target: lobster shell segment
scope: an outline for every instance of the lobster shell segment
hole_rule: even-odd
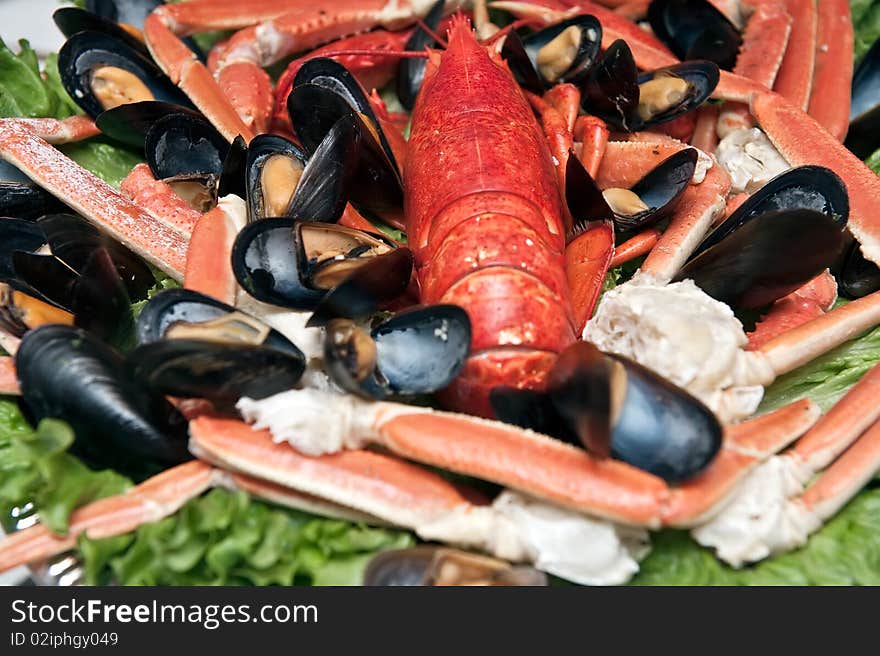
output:
[[[564,266],[564,232],[560,194],[549,149],[529,105],[505,64],[478,44],[466,19],[458,16],[452,20],[446,52],[431,54],[415,108],[404,179],[409,244],[414,252],[423,301],[457,304],[469,313],[473,329],[472,354],[461,375],[445,393],[443,399],[457,410],[491,416],[488,393],[495,385],[540,386],[557,353],[575,340]]]

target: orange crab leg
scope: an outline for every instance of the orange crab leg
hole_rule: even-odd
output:
[[[595,222],[569,242],[565,251],[565,269],[572,300],[576,333],[580,334],[591,317],[601,291],[602,286],[615,253],[613,226],[608,222]]]
[[[743,43],[738,56],[734,70],[736,74],[749,78],[769,88],[773,85],[782,64],[792,29],[793,18],[788,12],[784,3],[770,2],[761,2],[749,19],[743,34]]]
[[[143,524],[159,520],[176,512],[188,501],[204,492],[212,485],[214,469],[202,463],[196,461],[177,466],[151,478],[121,495],[96,501],[75,511],[71,516],[67,535],[58,536],[41,524],[14,533],[4,538],[0,544],[0,572],[20,565],[45,559],[72,549],[81,535],[85,535],[94,540],[128,533]]]
[[[136,204],[144,209],[157,219],[179,232],[185,237],[189,238],[195,225],[201,214],[178,196],[168,184],[155,178],[147,164],[142,163],[135,166],[126,178],[121,183],[120,190]]]
[[[220,200],[217,206],[199,218],[195,226],[188,248],[184,284],[186,288],[211,296],[232,306],[236,305],[239,287],[231,267],[231,254],[234,241],[238,233],[246,223],[246,209],[242,200],[234,196],[227,196]]]
[[[718,136],[716,130],[716,125],[718,120],[719,110],[716,105],[705,105],[697,110],[697,121],[691,143],[695,147],[707,153],[713,153],[718,143]]]
[[[841,142],[847,132],[850,116],[850,90],[853,73],[853,52],[854,36],[848,0],[818,0],[818,23],[813,87],[808,106],[808,113]]]
[[[794,104],[803,109],[807,108],[812,86],[815,61],[817,16],[814,0],[784,0],[793,20],[788,47],[780,65],[773,88],[776,92],[790,100]]]
[[[179,280],[183,276],[187,241],[184,236],[157,220],[93,174],[81,167],[17,122],[0,120],[0,156],[16,166],[38,184],[84,216],[98,227],[145,258],[152,264]]]
[[[605,155],[609,136],[609,131],[604,121],[594,116],[585,115],[577,117],[574,129],[574,138],[580,145],[580,152],[579,159],[591,177],[596,178],[602,161]]]
[[[75,115],[65,119],[43,118],[26,118],[6,119],[16,121],[35,135],[51,144],[56,145],[81,141],[102,134],[93,121],[89,116]]]
[[[820,163],[830,168],[842,178],[847,188],[850,201],[850,213],[848,228],[857,239],[866,258],[876,263],[880,262],[880,218],[876,210],[877,200],[880,196],[880,178],[820,125],[816,120],[778,95],[763,92],[754,96],[751,106],[752,112],[772,143],[792,166],[797,166]]]
[[[14,358],[10,356],[0,356],[0,395],[16,395],[20,394],[16,371],[15,370]]]
[[[686,147],[686,145],[671,139],[660,143],[654,142],[630,141],[608,141],[605,146],[604,153],[595,176],[596,182],[600,189],[606,189],[611,187],[630,188],[648,172],[670,156]]]
[[[651,251],[660,239],[661,234],[659,230],[651,228],[636,235],[625,242],[615,247],[614,252],[614,256],[611,261],[610,267],[617,267],[638,257],[645,255]]]

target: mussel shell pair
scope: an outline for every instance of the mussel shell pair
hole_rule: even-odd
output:
[[[849,206],[845,185],[831,170],[817,166],[806,166],[792,169],[776,177],[754,194],[700,244],[675,280],[690,278],[709,295],[730,305],[747,309],[760,308],[790,293],[835,263],[843,247]]]
[[[305,370],[305,356],[295,345],[278,332],[259,321],[217,300],[190,290],[175,289],[161,292],[149,300],[138,318],[137,331],[139,346],[128,355],[125,366],[129,376],[164,394],[189,398],[204,398],[221,405],[232,404],[242,397],[263,398],[293,388]]]
[[[334,224],[303,221],[285,218],[270,218],[248,225],[238,235],[232,248],[232,267],[239,284],[251,295],[263,302],[299,310],[315,310],[312,325],[321,325],[333,318],[360,318],[370,315],[383,304],[403,294],[410,282],[413,260],[411,250],[397,246],[382,235],[366,233]],[[333,243],[333,253],[341,247],[343,251],[331,258],[314,257],[324,248],[324,242]],[[330,275],[329,266],[338,267],[340,275]]]
[[[471,339],[471,328],[469,318],[464,310],[455,305],[436,305],[407,309],[378,324],[368,333],[352,321],[335,319],[328,322],[325,340],[324,359],[327,371],[335,382],[345,390],[369,398],[380,399],[431,394],[449,385],[461,371],[469,354]]]
[[[327,148],[326,140],[334,130],[342,132],[336,139],[350,147],[334,149],[350,168],[352,162],[357,162],[356,171],[349,171],[351,182],[349,193],[349,201],[362,212],[378,214],[399,210],[403,203],[403,190],[400,169],[386,136],[363,90],[351,72],[333,59],[315,58],[305,62],[296,75],[287,104],[293,127],[300,142],[311,160],[321,146]]]
[[[425,545],[407,549],[384,551],[372,558],[364,574],[363,585],[368,586],[461,586],[465,585],[506,586],[545,586],[549,583],[545,574],[530,567],[515,565],[503,561],[450,548]]]
[[[23,400],[36,419],[57,418],[68,422],[75,431],[77,451],[86,454],[89,460],[103,466],[117,466],[119,462],[153,461],[167,466],[188,460],[186,421],[162,395],[152,392],[138,381],[126,376],[121,355],[87,332],[70,326],[48,325],[31,331],[24,336],[15,357]]]
[[[588,342],[578,342],[561,353],[549,375],[545,392],[496,387],[489,396],[498,419],[583,446],[599,457],[611,456],[672,482],[679,482],[695,476],[710,463],[720,449],[723,431],[716,417],[704,404],[680,388],[635,362],[616,355],[604,355]]]
[[[714,62],[720,69],[733,70],[742,42],[742,38],[737,28],[714,6],[706,0],[653,0],[648,7],[648,19],[655,35],[670,48],[681,61],[706,60]]]
[[[880,39],[877,39],[857,68],[853,76],[850,121],[845,144],[859,159],[865,159],[880,147]]]
[[[699,107],[710,97],[718,83],[720,74],[717,65],[709,61],[691,61],[639,74],[629,46],[622,40],[616,40],[606,51],[601,61],[597,63],[583,87],[582,105],[586,111],[603,119],[616,129],[627,131],[640,131],[675,119]],[[667,86],[674,84],[681,86],[681,96],[669,105],[665,102],[656,108],[645,104],[646,84],[662,83],[665,79]]]
[[[643,229],[670,216],[693,177],[698,157],[697,149],[687,148],[672,155],[652,169],[630,189],[648,208],[632,214],[615,213],[592,178],[576,157],[569,157],[566,172],[566,198],[569,210],[576,223],[581,224],[596,220],[612,219],[617,232],[624,233]]]
[[[134,76],[144,85],[154,100],[192,108],[191,102],[149,58],[123,41],[101,32],[86,31],[76,33],[65,42],[58,54],[58,64],[61,81],[71,98],[91,117],[96,118],[107,109],[95,93],[92,83],[94,72],[105,67],[119,69]]]
[[[541,94],[559,82],[579,84],[586,79],[599,58],[602,38],[602,29],[598,20],[592,15],[582,15],[555,24],[521,38],[516,32],[512,32],[506,37],[501,53],[520,85],[534,93]],[[539,59],[542,50],[570,28],[579,30],[579,41],[574,55],[566,68],[550,79],[543,74]]]

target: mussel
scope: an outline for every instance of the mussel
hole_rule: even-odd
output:
[[[204,398],[219,403],[233,403],[243,396],[262,398],[291,388],[298,382],[305,368],[305,357],[299,349],[282,335],[255,318],[211,298],[190,290],[176,289],[158,293],[147,303],[138,319],[137,332],[140,345],[126,358],[126,370],[133,379],[141,380],[153,389],[173,396]]]
[[[623,40],[617,40],[609,47],[601,61],[595,66],[583,87],[582,104],[587,111],[603,119],[615,128],[626,131],[640,131],[652,126],[673,120],[697,108],[709,98],[719,81],[719,71],[717,65],[708,61],[691,61],[639,74],[629,47]]]
[[[350,286],[360,293],[365,289],[383,298],[402,294],[409,283],[412,267],[412,256],[408,249],[398,249],[394,243],[382,236],[331,224],[282,218],[270,218],[250,224],[239,233],[233,246],[232,255],[233,270],[239,283],[249,294],[262,301],[275,305],[303,310],[314,310],[330,291],[337,289],[369,263],[377,262]],[[328,319],[334,317],[341,302],[328,305]],[[377,298],[368,303],[371,313],[377,306]],[[389,260],[389,255],[398,251],[402,252]],[[358,303],[364,299],[358,296]]]
[[[13,165],[0,159],[0,216],[7,217],[15,217],[23,219],[34,219],[47,213],[65,211],[66,206],[51,194],[38,185],[33,183],[26,175]]]
[[[249,220],[285,216],[290,206],[306,165],[306,155],[299,147],[281,136],[270,134],[263,134],[254,138],[248,146],[246,165],[246,178]]]
[[[350,201],[358,208],[370,213],[382,214],[398,210],[402,207],[403,197],[401,175],[395,156],[365,93],[351,73],[339,63],[325,58],[317,58],[306,61],[296,75],[287,103],[289,113],[298,138],[311,158],[334,127],[339,125],[339,120],[348,117],[357,145],[357,171],[351,175],[353,182],[350,189]]]
[[[201,114],[196,110],[171,103],[152,100],[145,100],[120,105],[112,109],[107,110],[97,116],[95,123],[104,135],[115,140],[138,149],[145,149],[146,135],[150,130],[160,119],[173,114],[185,114],[196,120],[204,120]]]
[[[103,33],[88,31],[77,33],[68,39],[59,51],[58,62],[59,71],[63,85],[70,96],[84,111],[94,118],[104,111],[132,102],[156,100],[192,108],[190,101],[164,74],[151,60],[125,43]]]
[[[137,37],[133,32],[129,31],[114,21],[80,7],[61,7],[54,12],[52,17],[59,30],[68,38],[80,32],[88,31],[104,33],[125,44],[134,50],[141,52],[144,56],[149,56],[149,51],[144,42]]]
[[[674,280],[692,279],[701,289],[714,298],[734,307],[746,309],[761,308],[796,290],[834,263],[839,255],[844,241],[844,228],[827,214],[809,209],[787,209],[766,212],[754,216],[710,247],[704,248],[679,271]]]
[[[497,388],[491,392],[490,399],[499,419],[582,445],[599,457],[611,456],[672,482],[684,481],[706,468],[721,447],[722,428],[712,412],[696,398],[635,362],[619,356],[603,354],[588,342],[578,342],[562,352],[548,377],[546,391],[539,392]]]
[[[539,94],[560,82],[578,84],[586,79],[599,57],[603,30],[598,20],[592,15],[582,15],[548,26],[521,39],[516,32],[510,33],[505,40],[500,54],[507,62],[518,81],[524,88]]]
[[[880,147],[880,39],[878,39],[866,54],[853,75],[850,122],[845,144],[859,159],[865,159]]]
[[[530,567],[511,564],[497,559],[450,548],[425,545],[407,549],[385,551],[372,558],[364,574],[363,585],[370,586],[545,586],[549,583],[545,574]]]
[[[866,259],[862,253],[860,244],[854,239],[847,252],[837,277],[842,292],[849,298],[860,298],[880,289],[880,268],[873,262]]]
[[[425,60],[416,58],[403,58],[399,64],[396,80],[396,93],[403,107],[410,111],[414,108],[416,98],[423,82],[426,64]],[[404,49],[411,52],[423,52],[426,48],[435,46],[436,42],[433,36],[421,25],[417,25],[405,44]],[[423,19],[424,25],[432,30],[436,30],[445,10],[445,0],[437,0]]]
[[[464,310],[455,305],[436,305],[408,309],[378,324],[369,332],[353,321],[346,319],[333,319],[326,326],[324,356],[328,374],[345,390],[370,398],[402,397],[429,394],[448,386],[461,370],[469,353],[471,338],[470,322]]]
[[[186,421],[164,397],[152,392],[138,381],[125,376],[122,357],[88,332],[68,326],[48,325],[29,332],[23,338],[15,357],[24,402],[37,420],[49,417],[63,419],[75,430],[77,451],[86,454],[88,459],[102,466],[117,466],[119,462],[142,464],[144,460],[168,465],[188,461]]]
[[[683,61],[696,60],[706,60],[714,62],[720,69],[733,70],[742,42],[742,38],[737,28],[714,6],[706,0],[653,0],[648,7],[648,19],[655,35],[668,46],[677,57]]]
[[[566,174],[566,198],[570,212],[577,222],[607,219],[612,219],[618,232],[634,231],[650,226],[667,217],[673,212],[694,174],[698,157],[697,151],[691,147],[670,156],[649,172],[630,189],[611,188],[601,191],[576,157],[569,157]]]

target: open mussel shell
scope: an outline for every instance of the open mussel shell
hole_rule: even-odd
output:
[[[147,162],[156,179],[164,180],[187,176],[209,175],[219,177],[228,148],[228,141],[206,120],[188,113],[175,112],[157,119],[145,136],[145,153]]]
[[[683,61],[694,60],[709,60],[726,70],[733,70],[742,41],[742,37],[736,27],[714,6],[706,0],[653,0],[648,7],[648,19],[655,35],[668,46],[677,57]]]
[[[80,32],[67,40],[59,52],[58,61],[59,72],[64,87],[73,100],[87,113],[94,118],[103,112],[123,104],[140,101],[157,100],[192,108],[190,101],[162,72],[153,62],[125,43],[101,32]]]
[[[878,39],[869,50],[856,70],[853,77],[850,122],[845,144],[859,159],[865,159],[880,147],[880,39]]]
[[[644,73],[638,76],[639,93],[637,110],[631,122],[635,126],[633,130],[641,130],[673,120],[701,106],[711,95],[717,86],[720,76],[719,68],[715,63],[703,60],[694,60]]]
[[[99,114],[95,121],[97,126],[105,136],[138,149],[144,149],[147,134],[154,125],[161,119],[173,114],[185,114],[196,120],[204,120],[202,116],[198,111],[172,103],[153,100],[144,100],[120,105]]]
[[[48,214],[38,219],[37,224],[44,235],[54,257],[60,260],[75,271],[82,272],[96,249],[103,248],[108,252],[119,276],[123,282],[130,300],[138,301],[146,298],[148,291],[155,285],[155,277],[150,268],[138,255],[118,242],[106,236],[85,220],[77,216],[69,214]]]
[[[20,337],[30,330],[46,324],[60,324],[73,325],[74,319],[73,314],[28,285],[16,279],[11,279],[0,282],[0,329],[16,337]]]
[[[425,545],[406,549],[384,551],[373,557],[365,570],[363,582],[365,586],[543,586],[549,585],[545,574],[530,567],[514,565],[504,561],[451,548]]]
[[[521,40],[512,34],[506,39],[501,53],[522,85],[535,93],[540,93],[561,82],[578,84],[586,79],[599,58],[602,38],[602,30],[599,21],[592,15],[582,15],[555,24],[528,35]]]
[[[175,464],[188,460],[186,421],[163,396],[151,392],[137,381],[126,377],[121,356],[89,333],[69,326],[49,325],[29,332],[23,338],[16,356],[16,365],[24,401],[37,420],[49,417],[61,419],[69,423],[77,435],[77,443],[93,460],[104,464],[120,461],[155,461],[165,464]]]
[[[808,209],[790,209],[767,212],[753,218],[687,263],[677,275],[675,280],[692,279],[707,294],[729,305],[745,309],[761,308],[792,292],[832,265],[840,254],[844,239],[844,228],[827,214]]]
[[[424,78],[426,63],[425,59],[413,58],[403,58],[398,67],[398,73],[396,79],[396,93],[403,107],[409,111],[413,109]],[[404,49],[410,52],[424,52],[426,48],[437,45],[434,37],[425,30],[422,26],[418,24],[405,44]],[[445,11],[445,0],[437,0],[423,19],[424,24],[432,30],[436,30]]]
[[[832,170],[820,166],[810,165],[791,169],[777,176],[752,195],[726,220],[703,240],[690,258],[692,260],[708,249],[714,246],[754,218],[770,211],[794,209],[808,209],[823,213],[832,218],[842,228],[846,225],[849,214],[849,200],[845,184]]]
[[[850,246],[837,277],[843,293],[850,298],[860,298],[880,289],[880,267],[865,258],[857,241],[853,240]]]
[[[601,191],[577,158],[570,157],[567,165],[566,182],[566,199],[571,215],[578,224],[596,220],[612,219],[618,232],[630,232],[650,226],[666,218],[673,212],[694,174],[698,157],[697,151],[691,147],[670,156],[649,172],[629,190],[611,189]]]
[[[285,217],[306,165],[306,155],[299,147],[281,136],[270,134],[263,134],[255,137],[248,146],[245,166],[249,217],[250,221],[271,217]]]
[[[129,376],[142,381],[151,388],[164,394],[187,398],[201,398],[222,404],[232,404],[244,396],[260,399],[291,389],[300,379],[305,368],[305,360],[301,353],[297,357],[289,353],[262,346],[217,343],[198,339],[167,339],[139,346],[126,358],[126,370]]]
[[[637,113],[639,94],[638,70],[630,48],[625,41],[618,39],[611,44],[601,59],[593,68],[582,88],[582,105],[586,111],[604,120],[616,128],[628,131],[633,131],[639,128],[632,124]]]
[[[462,369],[469,353],[471,338],[471,328],[467,314],[460,307],[452,305],[435,305],[405,310],[376,326],[368,333],[351,320],[333,319],[327,325],[324,354],[328,373],[343,389],[369,398],[385,398],[389,396],[413,396],[433,393],[449,385]]]

